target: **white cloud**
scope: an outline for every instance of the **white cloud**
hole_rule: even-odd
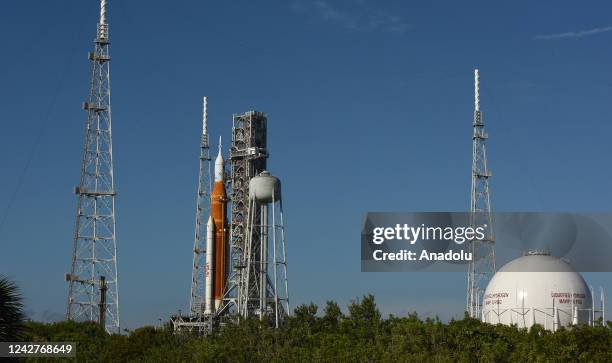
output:
[[[356,31],[387,31],[397,33],[403,33],[410,27],[401,16],[393,15],[381,9],[368,6],[367,1],[363,0],[355,1],[351,2],[351,6],[346,6],[341,8],[336,5],[332,5],[329,1],[323,0],[310,1],[296,0],[291,6],[293,10],[299,13],[311,13],[321,19],[338,25],[346,29]]]
[[[538,35],[534,38],[537,40],[549,40],[556,39],[577,38],[612,31],[612,26],[605,26],[607,27],[596,28],[588,30],[579,31],[575,31],[560,33],[544,35]]]

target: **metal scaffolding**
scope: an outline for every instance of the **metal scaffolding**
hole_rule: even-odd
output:
[[[232,212],[230,228],[230,246],[231,270],[225,295],[223,306],[219,313],[230,312],[235,313],[243,308],[238,305],[241,300],[240,294],[244,289],[239,286],[243,280],[242,276],[246,267],[244,254],[249,216],[249,183],[251,179],[266,169],[268,156],[267,147],[267,118],[265,114],[255,111],[250,111],[240,115],[233,115],[232,142],[230,151],[231,173],[231,192],[230,197],[232,204]],[[258,212],[254,223],[259,224]]]

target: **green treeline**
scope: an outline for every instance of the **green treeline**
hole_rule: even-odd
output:
[[[416,316],[382,318],[373,296],[369,295],[348,305],[348,314],[344,314],[335,302],[329,301],[321,313],[315,304],[299,306],[281,329],[273,329],[258,320],[243,321],[239,324],[226,326],[213,336],[204,338],[187,335],[174,335],[170,326],[163,328],[143,327],[122,335],[108,335],[94,323],[61,322],[52,324],[28,323],[22,341],[77,341],[77,361],[122,362],[133,361],[154,362],[401,362],[612,362],[612,337],[610,322],[607,327],[575,327],[551,333],[538,326],[528,331],[506,326],[489,325],[470,318],[443,323],[436,319],[421,320]]]

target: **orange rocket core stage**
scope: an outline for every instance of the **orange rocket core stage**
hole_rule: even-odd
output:
[[[214,264],[214,289],[213,298],[216,302],[222,299],[226,283],[227,273],[227,246],[228,242],[227,231],[227,201],[225,189],[223,181],[215,181],[211,197],[211,213],[215,227]]]

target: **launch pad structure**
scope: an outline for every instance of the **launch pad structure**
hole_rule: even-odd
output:
[[[231,201],[230,248],[231,263],[233,267],[228,280],[228,287],[222,311],[234,313],[242,310],[238,306],[241,301],[242,295],[243,274],[246,270],[245,253],[247,238],[247,230],[249,199],[249,182],[253,177],[266,170],[269,154],[267,148],[267,118],[265,114],[255,111],[250,111],[243,114],[234,114],[232,118],[232,144],[230,150],[231,176]],[[254,216],[255,224],[260,222],[258,217]]]
[[[228,256],[217,251],[219,243],[206,243],[204,236],[208,234],[210,239],[219,237],[219,227],[226,227],[217,223],[212,227],[215,232],[204,233],[207,217],[205,204],[214,202],[214,194],[211,190],[210,175],[210,160],[207,141],[207,103],[205,98],[203,133],[201,147],[200,167],[191,294],[189,315],[183,316],[179,313],[171,318],[175,332],[187,331],[209,334],[217,327],[230,322],[253,317],[269,320],[276,327],[280,326],[290,311],[289,303],[284,224],[280,181],[267,172],[267,160],[269,156],[267,145],[267,117],[264,113],[253,111],[232,115],[232,140],[229,152],[230,171],[228,180],[222,182],[230,190],[228,200],[231,204],[231,216],[228,225]],[[226,173],[220,148],[215,167],[216,181],[220,178],[224,179]],[[205,292],[213,284],[216,296],[221,280],[223,294],[220,302],[206,304],[212,293]],[[219,269],[223,269],[224,279],[204,280],[208,274],[219,275]],[[208,258],[208,254],[215,254],[214,258]],[[222,171],[218,170],[220,159]],[[208,286],[202,289],[203,284]]]
[[[175,331],[192,331],[207,335],[225,323],[254,317],[279,327],[290,313],[281,181],[268,172],[267,163],[269,156],[267,135],[268,119],[264,113],[256,111],[233,115],[231,146],[229,150],[229,173],[227,173],[220,142],[215,167],[214,188],[211,171],[210,139],[208,132],[208,99],[204,96],[197,197],[191,285],[188,314],[184,316],[180,313],[171,318]],[[80,184],[74,189],[78,199],[70,272],[65,277],[69,284],[66,318],[75,321],[96,321],[110,333],[120,333],[117,255],[115,225],[115,187],[112,145],[109,34],[109,26],[106,15],[106,0],[100,0],[100,14],[93,52],[89,53],[91,64],[91,78],[88,97],[83,106],[87,115]],[[487,163],[487,135],[480,106],[480,74],[477,68],[474,73],[475,87],[475,106],[472,127],[472,155],[470,217],[470,226],[485,226],[485,239],[468,241],[473,258],[469,265],[466,302],[466,310],[473,319],[483,316],[483,296],[486,285],[495,272],[495,237],[493,231],[489,182],[492,175]],[[227,218],[228,201],[231,206],[231,215]]]

